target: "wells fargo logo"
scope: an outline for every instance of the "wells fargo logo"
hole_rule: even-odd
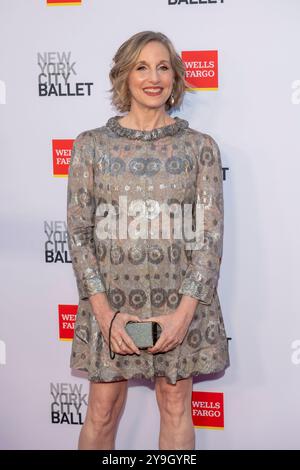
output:
[[[72,340],[74,335],[74,328],[78,307],[78,305],[58,305],[59,321],[59,340]]]
[[[218,90],[218,50],[212,50],[210,51],[182,51],[182,59],[185,64],[186,70],[185,77],[190,90]]]
[[[75,0],[46,0],[48,6],[66,6],[77,5],[81,5],[81,0],[73,1]]]
[[[192,393],[192,414],[193,422],[194,426],[198,428],[219,429],[224,429],[224,412],[223,393],[217,392],[202,392],[196,391]]]
[[[71,157],[71,153],[73,145],[74,139],[69,139],[59,140],[59,139],[52,140],[53,167],[53,176],[58,177],[65,177],[68,175],[68,171]]]

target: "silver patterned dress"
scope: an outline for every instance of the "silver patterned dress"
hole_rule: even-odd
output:
[[[87,371],[89,380],[96,382],[110,382],[133,378],[152,378],[165,375],[167,381],[173,384],[182,378],[221,371],[229,365],[228,345],[217,290],[223,243],[223,182],[220,152],[216,141],[209,135],[190,128],[186,120],[176,117],[174,123],[151,131],[140,131],[123,127],[119,122],[120,116],[113,116],[104,126],[83,132],[75,140],[69,169],[67,211],[68,243],[79,294],[79,302],[70,362],[72,368]],[[104,291],[113,309],[146,318],[173,313],[184,294],[199,300],[192,322],[182,344],[168,352],[153,355],[142,349],[141,355],[116,355],[114,359],[110,359],[108,346],[103,339],[89,301],[89,296]],[[182,208],[186,203],[194,208],[197,201],[203,209],[203,243],[199,246],[189,244],[185,236],[179,237],[176,224],[182,215]],[[170,230],[167,237],[162,236],[162,225],[156,224],[165,209],[169,209]],[[147,236],[141,234],[141,225],[145,228],[147,223]],[[128,231],[124,236],[124,223]]]

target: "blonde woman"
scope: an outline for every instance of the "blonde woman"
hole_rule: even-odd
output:
[[[195,440],[191,411],[192,376],[225,370],[229,363],[226,335],[217,290],[223,239],[223,203],[221,158],[217,142],[207,134],[191,129],[187,121],[170,115],[171,110],[180,106],[186,89],[184,64],[168,38],[162,33],[146,31],[135,34],[121,45],[114,57],[114,63],[110,72],[112,102],[121,114],[111,117],[104,126],[80,133],[75,141],[69,170],[67,215],[69,247],[80,298],[71,355],[71,367],[87,371],[90,384],[89,400],[86,418],[80,434],[79,449],[114,449],[118,418],[126,398],[128,379],[145,378],[154,381],[160,416],[159,449],[194,449]],[[182,222],[183,205],[194,208],[189,214],[195,229],[195,208],[197,203],[202,207],[202,244],[187,243],[187,237],[178,235]],[[154,345],[138,347],[139,338],[129,333],[129,324],[159,324],[160,335]],[[169,214],[169,231],[163,216]]]

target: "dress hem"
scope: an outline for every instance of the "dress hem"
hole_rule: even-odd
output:
[[[211,368],[205,371],[196,370],[185,374],[178,374],[176,378],[171,378],[167,375],[162,373],[157,372],[153,374],[149,375],[140,373],[127,377],[122,376],[114,380],[105,380],[100,378],[96,376],[87,376],[88,380],[93,383],[111,383],[132,380],[140,380],[138,379],[146,380],[150,380],[152,383],[156,377],[165,377],[169,384],[176,384],[177,381],[191,377],[206,376],[222,372],[226,370],[230,365],[229,359],[225,364]],[[87,369],[78,367],[71,366],[72,369],[77,370],[83,371],[89,373]]]

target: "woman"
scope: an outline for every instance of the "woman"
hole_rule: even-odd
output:
[[[68,232],[69,246],[80,297],[71,356],[71,367],[87,371],[90,382],[89,400],[86,418],[80,434],[79,449],[113,449],[118,419],[126,396],[128,378],[142,378],[154,379],[160,419],[159,449],[194,449],[195,441],[191,411],[192,376],[224,370],[229,363],[226,337],[218,295],[216,290],[222,253],[223,219],[222,169],[218,144],[208,135],[191,129],[186,120],[171,117],[168,112],[181,104],[185,92],[184,65],[169,39],[164,34],[147,31],[136,34],[121,45],[115,56],[110,74],[113,104],[125,115],[111,117],[105,126],[81,133],[75,141],[70,165],[68,187]],[[195,203],[202,206],[202,245],[186,243],[185,237],[176,237],[178,226],[182,226],[181,209],[185,204],[193,207],[192,218],[195,229]],[[139,349],[124,327],[130,321],[156,321],[162,329],[160,337],[152,348]],[[170,231],[168,237],[161,237],[164,227],[155,227],[164,210],[175,208],[169,212]],[[147,237],[142,237],[140,228],[152,223]],[[121,236],[120,221],[129,229]]]

